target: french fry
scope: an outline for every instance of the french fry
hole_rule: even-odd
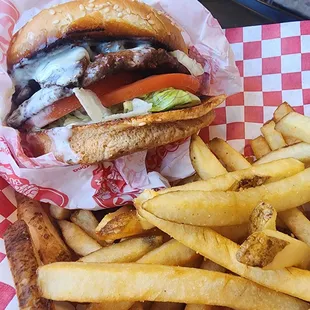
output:
[[[265,269],[272,269],[272,270],[285,268],[295,266],[297,266],[303,269],[308,269],[310,262],[310,247],[305,243],[280,232],[273,230],[268,230],[256,232],[249,236],[245,242],[241,246],[236,255],[238,261],[249,266],[262,267]]]
[[[78,226],[84,231],[91,237],[103,246],[107,245],[105,241],[100,240],[100,239],[96,233],[96,228],[99,224],[97,220],[92,212],[88,210],[78,210],[73,213],[72,214],[70,218],[72,222]]]
[[[307,143],[310,143],[309,131],[310,129],[310,118],[301,114],[295,112],[291,112],[285,116],[278,122],[276,126],[276,130],[277,130],[283,134],[283,135],[292,137],[298,139]]]
[[[261,131],[268,144],[271,149],[272,150],[276,150],[284,147],[287,145],[282,135],[282,134],[275,130],[275,123],[274,121],[270,121],[266,123],[261,127]]]
[[[64,220],[69,219],[71,214],[71,210],[66,209],[58,206],[54,205],[51,204],[49,210],[52,217],[58,220]]]
[[[144,233],[148,230],[153,227],[144,221],[140,220],[135,209],[130,209],[126,212],[122,212],[115,216],[110,220],[103,226],[100,224],[97,226],[96,231],[97,237],[102,240],[107,241],[115,240],[139,235]]]
[[[310,144],[309,144],[302,142],[296,144],[279,149],[268,154],[261,158],[257,161],[254,164],[254,166],[270,162],[281,159],[288,158],[294,158],[306,164],[310,162]]]
[[[273,119],[275,123],[277,123],[285,116],[291,112],[294,112],[294,110],[287,102],[283,102],[282,104],[278,106],[273,115]]]
[[[190,149],[190,155],[193,166],[197,173],[201,179],[206,180],[213,177],[227,173],[227,171],[208,147],[199,136],[193,135],[191,140]]]
[[[277,213],[275,209],[270,205],[263,202],[256,206],[251,214],[250,218],[249,229],[249,233],[251,234],[262,231],[266,229],[272,230],[276,230],[276,225]]]
[[[226,270],[226,269],[219,265],[209,260],[204,260],[200,267],[202,270],[206,270],[220,272],[225,272]],[[210,305],[192,304],[187,304],[184,310],[212,310],[219,309],[217,308],[219,307]]]
[[[58,223],[62,232],[62,234],[68,246],[76,253],[81,256],[85,256],[102,248],[100,244],[93,239],[87,234],[78,226],[75,224],[65,220],[59,220]]]
[[[266,309],[276,309],[304,310],[308,309],[308,303],[263,287],[243,278],[232,275],[191,268],[144,264],[144,265],[132,263],[122,264],[65,262],[67,263],[55,263],[39,267],[38,272],[38,283],[43,297],[55,300],[65,300],[81,302],[97,302],[127,300],[136,301],[144,300],[170,302],[181,302],[201,304],[211,304],[249,310]],[[131,285],[123,285],[128,282]]]
[[[134,201],[135,206],[138,207],[142,205],[145,201],[154,197],[160,194],[168,193],[176,191],[192,190],[211,191],[232,191],[230,190],[238,191],[238,190],[262,185],[262,183],[271,183],[294,175],[304,170],[304,164],[297,160],[292,158],[286,158],[264,164],[249,167],[249,168],[232,172],[204,181],[199,181],[187,184],[181,186],[177,186],[162,190],[158,192],[146,190],[137,198]]]
[[[196,252],[191,249],[185,246],[177,241],[172,239],[156,249],[148,253],[138,260],[137,263],[148,264],[158,264],[170,266],[178,266],[191,267],[196,264],[200,257]]]
[[[100,231],[100,229],[104,227],[107,223],[120,214],[123,213],[129,212],[132,209],[128,206],[124,206],[113,212],[107,213],[102,219],[96,228],[96,232],[99,231]]]
[[[278,214],[280,219],[281,219],[294,235],[300,240],[304,242],[310,246],[310,222],[306,216],[305,216],[299,209],[296,208],[281,212]]]
[[[40,260],[45,264],[60,261],[68,261],[72,260],[72,254],[63,241],[58,232],[43,209],[40,203],[16,192],[17,206],[17,216],[19,220],[25,221],[29,228],[30,234],[34,244],[34,247],[39,256]]]
[[[84,262],[110,262],[112,263],[133,262],[137,260],[146,254],[150,251],[160,246],[163,242],[163,236],[145,236],[143,237],[134,238],[118,243],[112,244],[90,254],[79,259],[79,261]]]
[[[273,206],[278,212],[297,207],[309,201],[310,201],[310,167],[300,173],[282,180],[253,188],[246,189],[239,192],[217,192],[195,191],[181,191],[162,194],[144,202],[141,208],[161,218],[174,222],[202,226],[225,226],[242,224],[248,221],[252,212],[257,205],[262,201]]]
[[[226,167],[228,171],[233,171],[245,169],[251,167],[251,164],[237,151],[228,144],[228,143],[223,140],[219,138],[213,138],[209,143],[209,147],[211,150],[216,156],[218,158],[223,162]],[[209,162],[208,165],[209,167]]]
[[[43,310],[52,309],[51,302],[41,297],[37,284],[37,278],[36,271],[39,265],[39,263],[31,239],[28,227],[24,221],[18,220],[7,229],[4,235],[4,240],[6,252],[16,289],[16,292],[19,304],[19,309],[25,310],[34,309]]]
[[[251,143],[251,147],[256,158],[259,159],[267,154],[271,152],[271,150],[266,140],[263,136],[260,136],[256,138],[252,140],[251,139],[250,145]]]
[[[161,219],[142,209],[138,211],[144,218],[180,242],[196,251],[205,257],[224,267],[232,272],[268,288],[308,301],[310,301],[310,297],[308,288],[310,284],[310,271],[303,270],[293,267],[280,270],[266,270],[256,267],[247,266],[238,262],[236,258],[236,254],[239,249],[238,245],[230,240],[220,235],[208,227],[201,227],[175,223]],[[231,307],[240,309],[237,305]],[[262,309],[266,309],[265,305]]]
[[[159,247],[148,253],[138,260],[137,263],[144,264],[159,264],[171,266],[182,266],[191,267],[196,265],[200,258],[200,256],[194,251],[185,246],[177,241],[172,239]],[[89,306],[87,310],[112,310],[116,309],[121,310],[128,310],[135,303],[131,301],[121,301],[119,302],[111,302],[93,303]]]
[[[277,123],[285,116],[291,112],[294,112],[294,110],[288,103],[284,102],[275,110],[273,120]],[[302,141],[298,139],[291,136],[290,136],[283,134],[283,136],[287,145],[292,145],[300,142]]]

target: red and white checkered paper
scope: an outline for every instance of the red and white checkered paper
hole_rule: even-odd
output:
[[[201,131],[201,135],[206,141],[215,137],[220,137],[226,140],[237,149],[245,154],[250,155],[249,141],[260,134],[260,128],[263,123],[271,118],[274,110],[282,101],[287,101],[299,112],[310,116],[310,21],[268,25],[230,29],[226,31],[226,35],[233,49],[238,67],[243,80],[244,92],[229,97],[224,104],[217,108],[217,117],[211,126]],[[18,308],[13,282],[11,277],[7,259],[5,255],[4,244],[2,237],[5,230],[16,218],[13,190],[0,178],[0,309],[14,310]]]

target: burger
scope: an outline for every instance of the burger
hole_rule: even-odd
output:
[[[18,129],[33,157],[52,152],[58,160],[68,164],[89,164],[117,158],[121,156],[171,143],[190,136],[211,123],[214,118],[213,108],[224,100],[226,96],[210,97],[200,95],[204,72],[203,67],[188,55],[188,50],[179,28],[168,16],[143,3],[133,0],[81,0],[58,5],[40,12],[13,36],[7,54],[8,72],[15,86],[15,92],[12,98],[12,108],[6,119],[6,125]]]

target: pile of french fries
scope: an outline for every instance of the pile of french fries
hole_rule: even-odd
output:
[[[124,206],[98,219],[98,214],[86,210],[68,211],[55,206],[46,207],[21,195],[17,194],[19,220],[8,229],[4,237],[7,253],[15,283],[21,309],[52,309],[61,301],[71,302],[66,306],[83,305],[87,310],[182,309],[191,310],[240,309],[251,310],[310,309],[310,222],[304,212],[304,205],[310,201],[310,168],[306,167],[310,159],[310,119],[294,111],[286,102],[276,109],[273,119],[261,127],[262,135],[250,142],[257,160],[248,160],[221,139],[215,138],[206,145],[197,135],[192,137],[190,148],[191,161],[196,171],[195,175],[184,180],[177,186],[158,191],[146,190],[134,201],[134,206]]]

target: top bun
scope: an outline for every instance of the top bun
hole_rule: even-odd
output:
[[[173,50],[180,50],[187,53],[187,48],[183,38],[179,29],[174,22],[163,13],[154,9],[147,5],[136,0],[81,0],[66,3],[41,11],[13,36],[7,55],[8,68],[10,69],[24,58],[29,58],[39,51],[44,49],[58,40],[64,38],[79,34],[88,32],[88,35],[100,35],[100,37],[148,37],[156,40]]]

